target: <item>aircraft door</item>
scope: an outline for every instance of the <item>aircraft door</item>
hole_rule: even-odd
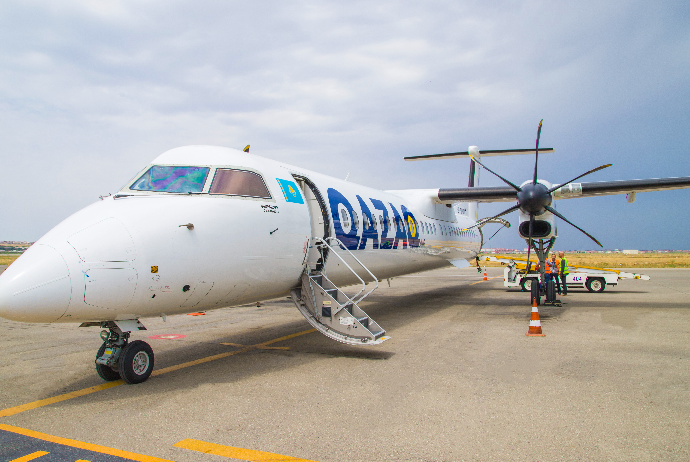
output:
[[[311,268],[319,271],[323,269],[329,253],[327,249],[322,253],[314,244],[315,238],[327,239],[330,235],[330,217],[322,195],[314,183],[306,177],[296,175],[292,175],[302,190],[309,211],[311,223],[311,235],[305,259],[305,261]]]

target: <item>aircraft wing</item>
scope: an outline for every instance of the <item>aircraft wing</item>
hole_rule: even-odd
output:
[[[553,199],[565,199],[606,195],[625,194],[641,192],[690,188],[690,177],[675,177],[671,178],[643,179],[579,183],[569,183],[554,191]],[[516,201],[516,191],[511,187],[494,187],[440,188],[438,194],[439,202],[511,202]]]
[[[512,202],[516,201],[516,190],[510,187],[469,187],[467,188],[440,188],[438,194],[438,199],[442,202]]]

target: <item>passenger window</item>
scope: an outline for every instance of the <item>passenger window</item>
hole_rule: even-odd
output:
[[[130,190],[163,192],[176,193],[201,193],[209,170],[207,167],[175,166],[153,166],[130,186]]]
[[[230,169],[217,169],[210,189],[208,194],[225,195],[231,195],[269,199],[271,196],[262,178],[259,174],[249,171]]]
[[[348,211],[344,208],[342,208],[341,211],[341,216],[342,228],[349,228],[350,226],[349,215]]]

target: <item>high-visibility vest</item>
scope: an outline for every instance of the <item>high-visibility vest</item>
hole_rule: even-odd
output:
[[[545,273],[551,273],[556,274],[558,271],[558,263],[557,261],[547,260],[546,263]]]
[[[559,274],[561,274],[565,275],[569,274],[568,264],[566,259],[567,258],[563,257],[560,262],[559,269]]]

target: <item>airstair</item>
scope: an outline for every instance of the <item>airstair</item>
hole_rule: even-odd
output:
[[[359,292],[350,298],[325,275],[325,265],[307,262],[301,278],[301,286],[292,290],[291,295],[296,306],[309,323],[324,335],[335,340],[352,345],[369,345],[378,344],[390,338],[383,329],[358,306],[364,298],[378,288],[378,280],[343,244],[340,240],[332,237],[325,239],[315,237],[310,240],[310,245],[316,248],[322,257],[319,261],[324,262],[324,255],[335,255],[356,277],[360,282],[362,286]],[[344,250],[365,270],[376,284],[372,289],[366,292],[366,283],[333,247]]]

